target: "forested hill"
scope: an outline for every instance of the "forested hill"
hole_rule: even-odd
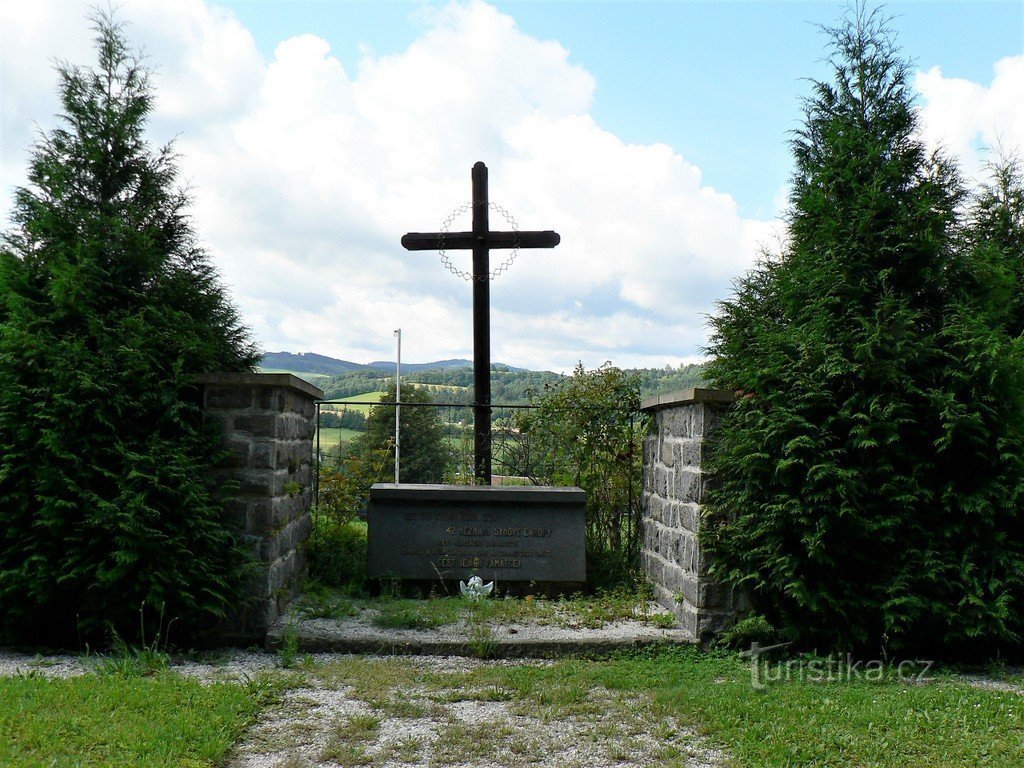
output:
[[[362,365],[313,354],[271,353],[264,357],[262,368],[266,370],[284,370],[309,379],[324,391],[328,399],[337,399],[384,390],[394,378],[394,364],[374,363]],[[436,391],[434,401],[461,403],[471,403],[473,382],[472,368],[468,361],[453,360],[424,364],[403,365],[403,381],[428,385]],[[491,369],[492,402],[512,404],[528,402],[532,393],[542,391],[545,385],[557,382],[562,375],[545,371],[531,371],[496,363]],[[633,369],[640,379],[642,397],[705,385],[701,377],[702,365],[688,365],[677,368]]]

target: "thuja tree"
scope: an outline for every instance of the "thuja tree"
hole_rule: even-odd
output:
[[[160,611],[184,634],[208,629],[235,602],[242,560],[208,471],[217,458],[215,437],[202,428],[194,375],[204,371],[251,371],[258,359],[204,252],[197,246],[186,212],[189,196],[175,186],[176,168],[172,148],[150,149],[143,133],[154,102],[147,71],[130,52],[121,29],[109,16],[95,16],[97,69],[58,65],[62,125],[40,139],[31,156],[28,187],[17,190],[12,230],[4,236],[0,253],[0,562],[0,625],[7,636],[90,639],[111,627],[130,638],[138,627],[140,607]]]
[[[918,140],[907,67],[884,20],[859,6],[831,34],[831,81],[817,82],[805,106],[805,122],[792,143],[796,163],[786,244],[742,279],[714,319],[708,378],[717,386],[737,391],[738,401],[722,418],[711,453],[712,478],[705,542],[714,556],[717,577],[746,589],[761,612],[798,640],[824,648],[907,651],[915,648],[976,649],[1019,643],[1024,615],[1024,534],[1021,481],[1024,452],[1022,339],[1005,302],[1022,256],[1019,238],[992,243],[995,232],[1018,233],[1000,213],[1013,198],[995,189],[971,210],[955,170],[940,154],[928,154]]]
[[[426,388],[403,384],[401,392],[399,469],[401,482],[410,483],[443,483],[452,461],[452,450],[445,434],[439,408],[429,406],[432,400]],[[390,482],[394,477],[394,461],[395,405],[395,385],[391,384],[385,392],[381,404],[372,407],[366,419],[365,433],[354,438],[351,451],[369,465],[375,467],[376,475],[372,481]]]

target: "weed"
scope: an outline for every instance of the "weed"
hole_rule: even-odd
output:
[[[140,626],[140,645],[136,646],[127,643],[111,626],[110,654],[98,656],[96,670],[102,674],[135,677],[150,676],[168,667],[170,662],[166,639],[162,637],[164,633],[163,622],[164,616],[162,604],[159,616],[157,629],[152,639],[147,642],[144,616],[145,600],[139,608]],[[167,626],[168,631],[174,619]]]
[[[291,669],[295,667],[298,659],[299,642],[298,639],[298,628],[297,623],[293,621],[289,621],[286,626],[280,645],[277,650],[278,662],[280,666],[285,669]]]
[[[672,629],[677,627],[677,618],[672,614],[659,612],[650,614],[647,619],[648,622],[659,628],[666,629]]]

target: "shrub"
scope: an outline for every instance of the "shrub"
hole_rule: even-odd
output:
[[[129,52],[120,27],[108,16],[95,16],[99,69],[58,66],[64,125],[41,139],[34,149],[29,171],[30,187],[16,190],[15,229],[4,236],[0,250],[0,489],[0,623],[6,635],[56,641],[102,639],[109,625],[123,637],[133,637],[140,606],[163,607],[179,632],[191,636],[214,625],[236,603],[243,562],[208,470],[218,458],[217,436],[202,427],[196,373],[251,370],[258,359],[204,252],[197,246],[187,217],[188,195],[175,188],[176,168],[171,147],[150,151],[142,134],[153,102],[147,72]]]
[[[642,511],[643,452],[642,443],[647,427],[646,417],[638,414],[639,384],[638,378],[608,364],[589,372],[580,364],[572,375],[552,385],[547,385],[533,399],[536,409],[519,415],[518,426],[523,435],[519,472],[543,484],[578,486],[587,492],[586,545],[588,564],[588,586],[592,588],[611,588],[636,582],[642,533],[640,519]]]
[[[715,386],[736,390],[740,397],[723,418],[712,445],[710,503],[704,541],[716,558],[715,576],[749,591],[757,609],[788,635],[824,649],[981,650],[1019,643],[1024,615],[1024,488],[1024,340],[1013,331],[1000,296],[1017,295],[1005,283],[1019,273],[1020,241],[1008,236],[993,248],[980,211],[973,221],[963,216],[965,194],[955,168],[940,154],[927,154],[919,140],[907,69],[883,20],[859,6],[832,35],[834,82],[817,82],[793,146],[796,163],[787,244],[746,276],[713,320],[712,362],[705,373]]]
[[[307,545],[307,559],[310,578],[321,585],[344,588],[354,595],[365,592],[367,580],[367,536],[365,523],[350,521],[340,525],[332,523],[329,517],[318,513],[314,509],[312,530]]]

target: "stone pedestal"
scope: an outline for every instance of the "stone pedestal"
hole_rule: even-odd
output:
[[[719,410],[734,399],[730,392],[706,389],[692,389],[645,399],[640,408],[654,415],[653,426],[644,443],[644,495],[642,567],[653,584],[657,602],[676,614],[681,626],[702,642],[707,642],[735,622],[742,612],[743,599],[729,588],[719,584],[708,575],[708,558],[702,550],[699,539],[705,480],[701,466],[705,440],[716,424]]]
[[[304,545],[311,531],[310,511],[314,462],[312,439],[315,431],[315,401],[324,397],[323,392],[307,382],[289,374],[222,374],[206,374],[197,379],[204,389],[203,404],[206,419],[218,422],[229,458],[217,471],[223,482],[237,482],[238,494],[227,503],[240,537],[253,556],[242,605],[234,616],[230,617],[225,639],[262,641],[268,629],[296,594],[305,568]]]
[[[368,570],[370,577],[420,581],[463,581],[474,575],[503,584],[561,585],[567,589],[581,587],[585,580],[585,492],[576,487],[508,486],[474,486],[380,483],[371,487],[368,517]]]

